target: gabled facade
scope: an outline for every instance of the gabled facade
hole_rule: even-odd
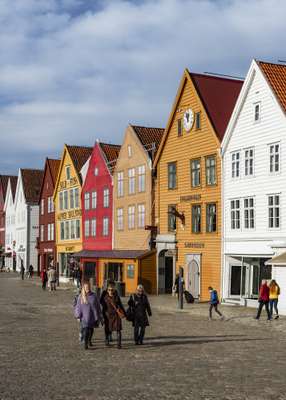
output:
[[[155,162],[157,170],[157,191],[158,213],[157,217],[158,231],[157,239],[158,293],[171,292],[175,277],[181,266],[184,272],[185,287],[199,300],[205,300],[209,299],[208,286],[212,286],[219,290],[220,286],[221,273],[221,170],[220,145],[227,125],[242,85],[242,81],[201,74],[191,73],[185,69]]]
[[[16,267],[17,271],[20,271],[22,262],[25,269],[29,268],[30,265],[33,265],[34,271],[39,271],[37,244],[37,239],[39,235],[39,199],[43,176],[43,170],[25,169],[19,169],[15,199],[15,221],[16,241],[15,245],[16,251]]]
[[[5,266],[11,270],[16,270],[16,256],[15,247],[16,243],[15,242],[16,238],[15,223],[15,194],[17,185],[17,181],[18,177],[16,176],[11,176],[9,178],[5,200],[4,206],[5,220]]]
[[[284,154],[286,146],[286,66],[262,62],[254,60],[251,65],[226,132],[222,145],[223,167],[223,205],[224,215],[223,280],[223,297],[228,300],[256,306],[259,290],[262,279],[268,279],[275,276],[271,270],[271,257],[286,251],[286,216],[284,208],[286,200],[286,163]],[[281,295],[286,310],[286,278],[286,273],[277,279],[282,288]]]
[[[56,160],[47,158],[45,164],[44,175],[40,195],[39,205],[40,209],[39,222],[39,227],[38,250],[39,254],[40,270],[47,269],[51,265],[55,265],[57,260],[56,256],[55,233],[55,215],[53,195],[54,193],[55,185],[60,164],[60,160]]]
[[[90,157],[93,149],[92,147],[74,146],[65,145],[59,168],[53,199],[54,197],[56,228],[56,237],[57,257],[59,276],[61,280],[68,279],[71,275],[76,263],[74,254],[82,250],[83,241],[82,232],[82,206],[81,201],[82,179],[80,172]]]

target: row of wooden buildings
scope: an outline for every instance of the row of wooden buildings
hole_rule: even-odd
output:
[[[17,177],[1,177],[6,183],[1,185],[0,200],[6,216],[4,225],[5,237],[2,254],[6,265],[19,270],[22,261],[27,267],[31,262],[39,270],[53,263],[57,268],[61,279],[69,279],[75,267],[80,266],[87,277],[93,276],[99,287],[109,278],[124,283],[128,292],[132,292],[140,281],[150,293],[170,293],[179,267],[183,267],[186,287],[198,299],[207,300],[209,285],[218,288],[224,301],[251,303],[258,295],[258,288],[262,279],[275,276],[286,285],[283,266],[286,261],[286,227],[282,208],[286,201],[283,156],[286,126],[286,65],[272,64],[253,60],[245,80],[184,71],[165,129],[132,125],[127,126],[122,146],[97,142],[91,147],[65,145],[60,161],[47,159],[43,171],[20,169]]]

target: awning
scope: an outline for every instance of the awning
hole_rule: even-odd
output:
[[[98,258],[111,259],[135,259],[142,258],[154,252],[154,250],[151,251],[149,250],[97,250],[99,251],[93,250],[83,250],[81,251],[73,254],[74,257],[85,258],[95,258],[100,259]]]
[[[286,252],[283,253],[279,255],[274,257],[266,262],[265,261],[265,265],[274,265],[285,266],[286,268]]]

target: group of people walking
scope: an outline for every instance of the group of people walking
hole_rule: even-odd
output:
[[[44,268],[41,272],[42,289],[45,290],[48,282],[49,290],[52,291],[56,291],[57,276],[55,268],[52,266],[51,265],[48,269],[48,271]]]
[[[271,280],[269,286],[266,280],[263,280],[260,288],[259,295],[259,304],[257,312],[255,319],[259,320],[263,307],[265,307],[268,321],[273,319],[273,308],[276,314],[275,319],[279,319],[278,304],[278,300],[280,293],[280,288],[276,281],[275,280]]]
[[[117,344],[117,348],[121,350],[122,344],[122,320],[126,319],[132,323],[134,328],[134,341],[136,345],[142,345],[144,342],[145,329],[149,324],[148,318],[152,313],[148,298],[142,285],[138,285],[136,292],[130,296],[128,303],[128,309],[125,310],[113,281],[108,283],[106,290],[104,290],[99,298],[96,294],[92,292],[89,282],[84,282],[80,294],[75,298],[74,305],[74,314],[80,323],[80,340],[83,344],[85,350],[93,345],[92,340],[94,329],[102,325],[104,326],[105,336],[105,343],[108,347],[113,340],[112,336],[113,332],[116,333]]]

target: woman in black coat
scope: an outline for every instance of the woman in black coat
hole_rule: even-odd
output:
[[[136,345],[142,345],[145,333],[146,326],[149,326],[148,316],[151,317],[152,313],[148,298],[144,291],[143,285],[138,285],[137,289],[135,294],[130,296],[128,303],[129,307],[133,310],[134,316],[133,322],[134,330],[134,340]]]

